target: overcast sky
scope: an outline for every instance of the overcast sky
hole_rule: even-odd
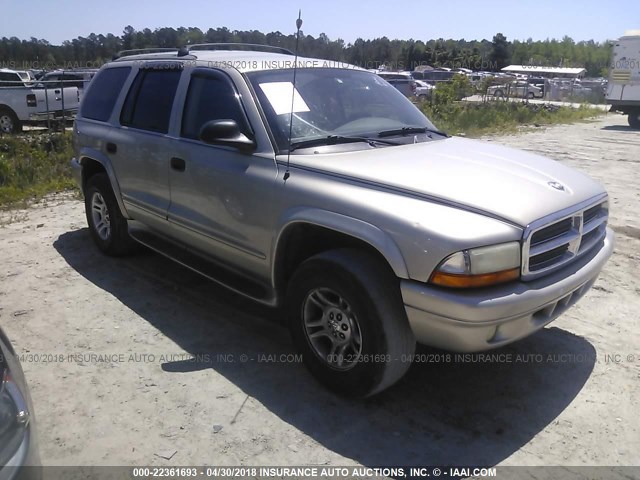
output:
[[[459,1],[407,0],[403,1],[379,0],[354,1],[344,0],[283,0],[273,1],[245,0],[237,2],[213,0],[195,0],[180,2],[165,0],[45,0],[0,0],[0,37],[43,38],[54,44],[92,33],[121,35],[124,27],[131,24],[137,31],[146,28],[193,26],[203,30],[225,26],[231,30],[258,30],[264,33],[279,31],[286,34],[294,32],[298,9],[302,8],[304,33],[316,36],[324,32],[332,39],[343,38],[347,43],[359,38],[370,39],[385,36],[391,38],[425,40],[438,38],[491,39],[495,33],[501,32],[510,40],[558,38],[568,35],[577,41],[593,39],[599,41],[618,38],[628,29],[640,29],[640,0],[487,0]]]

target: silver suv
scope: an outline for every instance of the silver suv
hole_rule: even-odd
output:
[[[347,395],[368,396],[385,389],[401,378],[411,364],[417,342],[447,350],[470,352],[499,347],[534,333],[564,312],[589,290],[613,250],[613,236],[607,225],[608,199],[603,187],[585,175],[552,160],[521,151],[444,134],[394,87],[373,73],[329,61],[298,57],[294,88],[294,57],[285,51],[253,51],[246,45],[231,51],[216,45],[123,57],[102,67],[88,88],[75,124],[75,157],[72,162],[85,197],[87,222],[94,241],[106,255],[125,255],[137,241],[255,301],[284,308],[294,342],[311,372],[327,387]]]
[[[379,76],[387,81],[407,97],[412,98],[416,96],[417,92],[417,83],[413,77],[412,77],[410,72],[378,72]]]

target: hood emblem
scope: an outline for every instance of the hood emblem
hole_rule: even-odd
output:
[[[565,188],[561,183],[553,181],[549,181],[551,182],[548,182],[548,185],[553,188],[560,191],[565,191]]]

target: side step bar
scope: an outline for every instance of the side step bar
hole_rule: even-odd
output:
[[[141,226],[137,227],[130,220],[129,225],[129,233],[134,240],[180,264],[200,274],[214,282],[234,292],[266,305],[275,307],[276,299],[269,294],[268,290],[264,285],[219,264],[183,247],[181,247]]]

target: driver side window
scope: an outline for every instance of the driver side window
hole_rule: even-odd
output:
[[[242,130],[247,132],[248,124],[237,93],[230,81],[217,75],[196,72],[192,75],[184,108],[181,133],[182,138],[199,139],[199,133],[203,125],[212,120],[219,120],[228,119],[235,120]]]

